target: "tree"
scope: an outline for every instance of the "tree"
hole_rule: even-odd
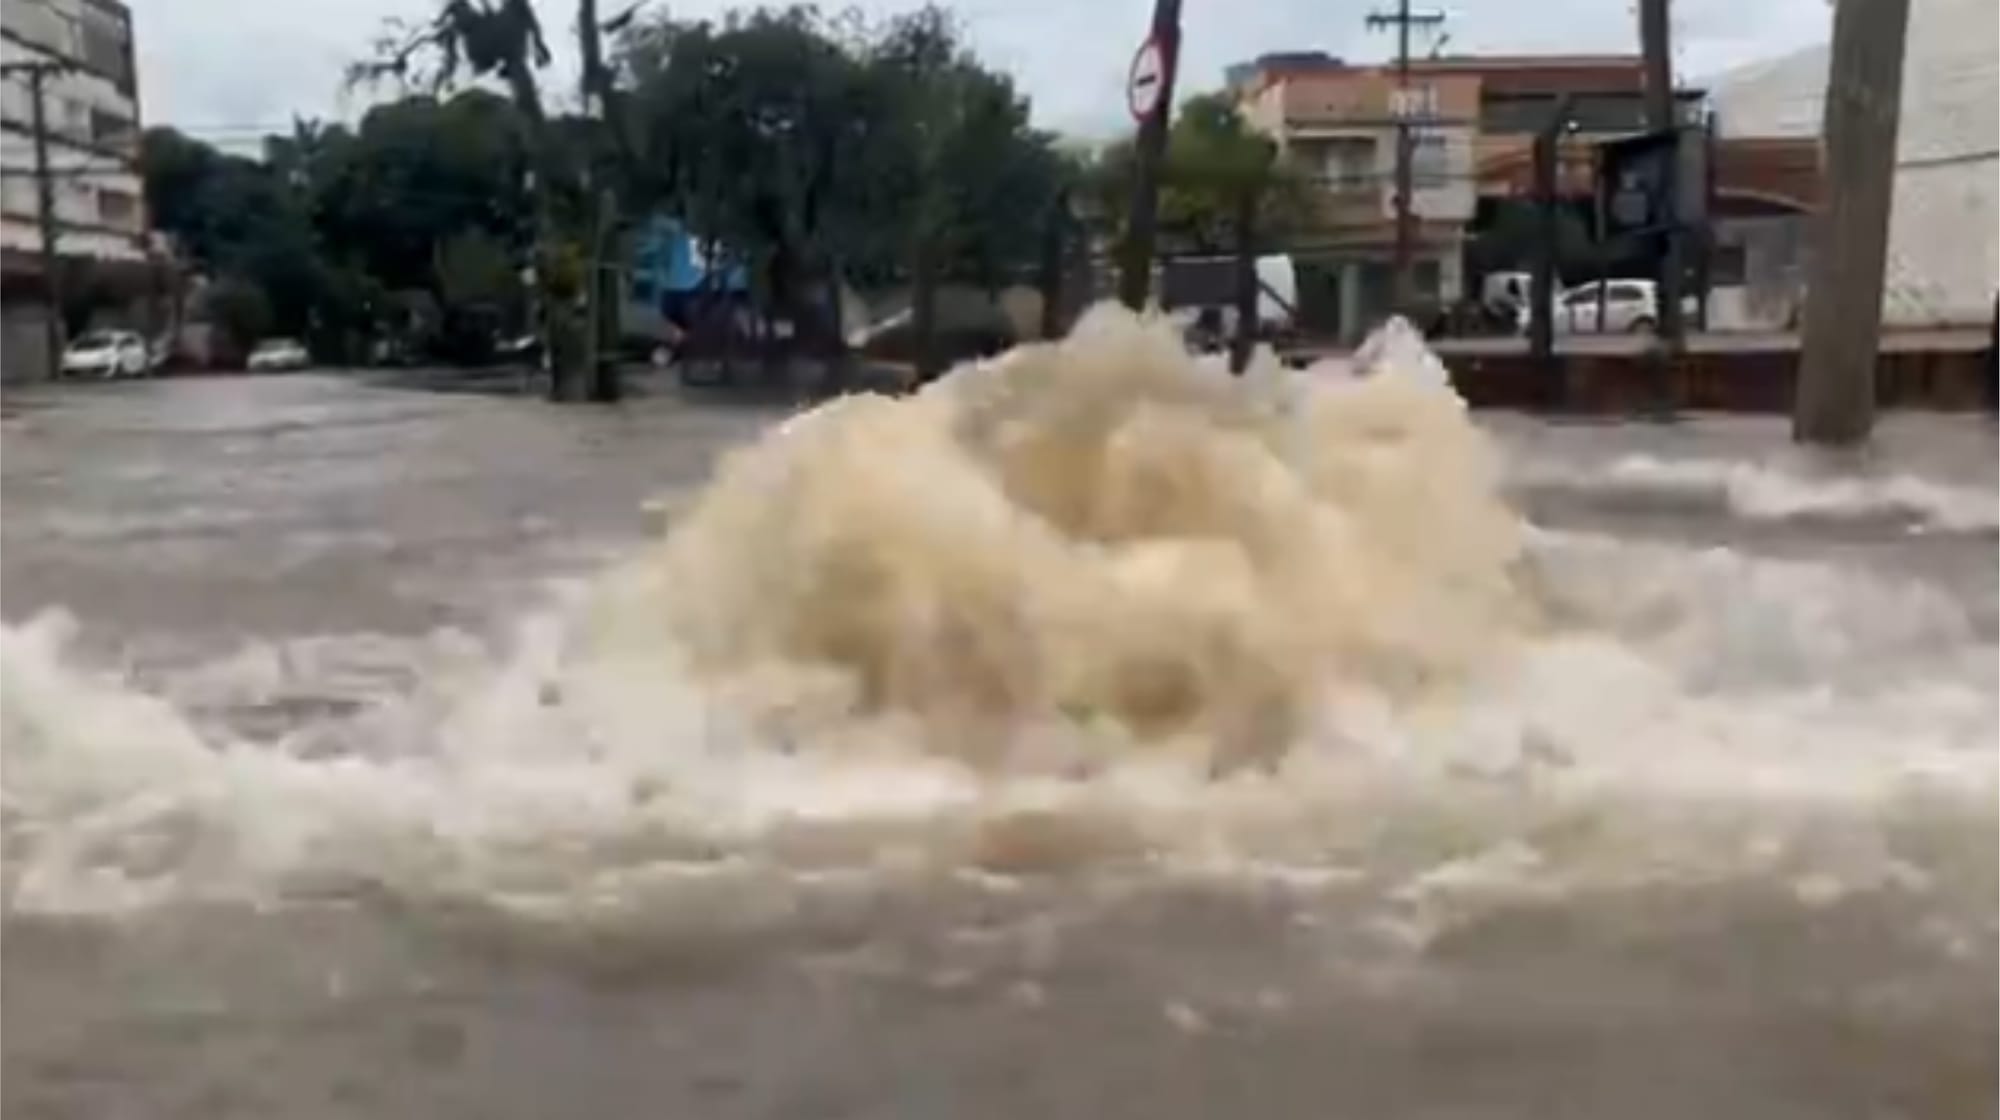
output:
[[[913,320],[919,377],[933,376],[941,364],[935,345],[935,291],[941,280],[970,282],[991,290],[1033,267],[1047,275],[1045,235],[1066,195],[1070,165],[1056,154],[1051,137],[1029,128],[1029,105],[1006,76],[987,69],[962,46],[957,28],[942,10],[929,5],[894,21],[872,52],[871,63],[900,111],[899,171],[915,180],[906,190],[917,200],[910,226]]]
[[[350,82],[360,83],[386,79],[435,92],[450,87],[462,68],[475,77],[495,76],[507,86],[525,136],[534,215],[532,242],[537,277],[544,275],[555,251],[554,206],[556,165],[548,159],[548,124],[536,75],[552,58],[531,0],[445,0],[434,18],[414,27],[396,20],[376,44],[374,57],[350,69]],[[550,400],[566,400],[574,398],[574,368],[558,357],[564,350],[553,345],[558,320],[564,317],[563,303],[542,299],[544,343],[551,358]]]
[[[720,24],[657,20],[637,27],[627,41],[623,62],[634,86],[629,104],[634,128],[659,172],[653,185],[656,200],[683,216],[697,236],[747,263],[760,304],[796,322],[805,317],[807,296],[845,266],[867,270],[881,266],[884,246],[875,239],[896,199],[873,188],[893,184],[893,175],[883,176],[888,105],[860,66],[810,8],[733,14]]]
[[[1161,182],[1160,231],[1164,242],[1183,251],[1209,254],[1233,251],[1239,239],[1243,196],[1251,196],[1256,227],[1268,238],[1308,222],[1311,195],[1306,177],[1285,159],[1273,141],[1249,128],[1226,93],[1208,93],[1191,97],[1179,107],[1170,133]],[[1098,151],[1083,176],[1094,210],[1115,234],[1121,234],[1133,162],[1130,141],[1121,141]]]
[[[925,7],[872,29],[853,19],[829,22],[807,7],[735,13],[718,23],[657,18],[639,23],[621,40],[620,63],[631,90],[625,101],[641,162],[654,170],[642,188],[656,204],[682,217],[701,239],[747,262],[758,302],[768,311],[837,340],[840,326],[819,313],[838,278],[872,286],[912,278],[921,293],[947,277],[993,286],[1036,262],[1047,212],[1059,194],[1065,168],[1048,137],[1028,128],[1028,106],[1008,79],[985,68],[962,47],[957,31],[941,9]]]
[[[270,330],[272,319],[271,306],[258,283],[243,277],[233,275],[223,277],[210,286],[206,295],[208,313],[211,320],[224,336],[230,348],[238,354],[245,352]]]
[[[523,261],[534,244],[534,209],[525,186],[526,152],[519,119],[508,101],[484,90],[468,90],[441,101],[422,94],[372,108],[363,118],[357,132],[329,147],[310,177],[311,208],[322,240],[393,289],[431,285],[436,253],[444,242],[469,229],[488,235]]]
[[[292,334],[305,334],[323,290],[324,269],[305,196],[282,181],[269,165],[239,157],[223,155],[170,129],[153,129],[141,141],[146,194],[157,227],[176,236],[191,258],[210,275],[229,275],[261,289],[269,326]]]

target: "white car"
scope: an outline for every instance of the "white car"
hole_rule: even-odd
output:
[[[134,332],[118,330],[93,330],[84,333],[71,342],[62,355],[61,370],[65,377],[96,377],[106,379],[141,376],[148,370],[148,353],[144,341]]]
[[[272,371],[305,369],[310,363],[310,355],[302,344],[296,340],[287,338],[265,339],[257,344],[247,359],[247,368],[252,371]]]
[[[1592,282],[1563,290],[1556,295],[1553,322],[1555,333],[1647,333],[1657,329],[1659,318],[1657,288],[1654,281],[1645,279],[1615,279],[1603,282]],[[1692,317],[1697,307],[1692,296],[1683,296],[1683,315]],[[1524,307],[1519,314],[1524,333],[1528,328],[1531,311]],[[1600,286],[1603,290],[1603,322],[1599,322]]]

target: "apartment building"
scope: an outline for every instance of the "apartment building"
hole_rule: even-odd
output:
[[[49,313],[39,210],[34,93],[24,67],[41,62],[61,65],[41,82],[42,114],[56,230],[56,245],[65,283],[87,280],[92,297],[109,303],[108,316],[120,319],[120,305],[134,306],[147,287],[148,231],[138,159],[141,128],[130,9],[119,0],[7,0],[0,8],[0,63],[6,75],[0,82],[0,372],[10,379],[38,375],[44,367],[44,319]]]
[[[1499,199],[1520,194],[1533,136],[1568,98],[1564,169],[1588,197],[1597,143],[1645,129],[1643,66],[1638,55],[1460,56],[1412,59],[1406,83],[1390,63],[1356,65],[1316,52],[1269,54],[1229,69],[1228,83],[1247,122],[1279,143],[1321,188],[1314,229],[1295,250],[1301,273],[1301,300],[1312,319],[1345,338],[1356,338],[1388,309],[1393,289],[1395,159],[1399,123],[1411,127],[1412,210],[1416,218],[1414,268],[1417,290],[1428,300],[1444,305],[1460,298],[1477,278],[1465,275],[1466,246]],[[1703,94],[1686,90],[1677,95],[1689,120],[1699,115]]]

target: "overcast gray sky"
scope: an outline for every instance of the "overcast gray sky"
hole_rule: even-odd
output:
[[[261,129],[283,128],[293,115],[347,119],[366,106],[368,97],[341,92],[342,67],[362,53],[388,16],[422,17],[438,0],[134,0],[144,114],[149,123],[172,123],[219,143],[252,142]],[[1152,0],[968,0],[951,4],[982,58],[1011,72],[1033,100],[1037,123],[1068,132],[1105,137],[1125,126],[1121,85],[1131,53],[1147,27]],[[1384,59],[1393,48],[1393,37],[1364,28],[1369,0],[1184,0],[1182,93],[1218,85],[1224,65],[1267,51],[1319,48],[1356,61]],[[1434,5],[1446,12],[1450,53],[1636,51],[1634,0],[1460,0]],[[1678,72],[1692,80],[1826,39],[1831,24],[1828,0],[1674,0],[1675,48]],[[560,48],[571,40],[572,0],[538,0],[553,42]],[[682,18],[717,14],[733,6],[720,0],[654,1]],[[916,0],[866,0],[852,5],[876,17],[915,7]],[[570,88],[570,67],[560,65],[550,80]]]

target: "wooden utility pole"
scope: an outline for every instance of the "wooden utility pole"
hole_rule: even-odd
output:
[[[1433,27],[1442,23],[1445,17],[1440,12],[1412,13],[1408,0],[1400,0],[1394,13],[1370,13],[1365,20],[1370,30],[1394,25],[1398,34],[1394,185],[1394,299],[1397,310],[1407,313],[1415,303],[1414,263],[1413,160],[1414,139],[1410,117],[1414,114],[1409,92],[1410,33],[1413,24]]]
[[[1874,420],[1877,357],[1894,180],[1902,70],[1910,0],[1840,0],[1836,9],[1823,126],[1826,201],[1815,225],[1794,415],[1794,439],[1831,444],[1855,444],[1868,438]]]
[[[1648,126],[1655,132],[1676,131],[1663,192],[1666,223],[1656,279],[1659,336],[1670,352],[1679,352],[1684,342],[1682,295],[1685,270],[1685,232],[1680,226],[1681,205],[1679,199],[1681,151],[1673,84],[1669,0],[1640,0],[1639,10]]]
[[[1135,172],[1124,256],[1118,289],[1120,301],[1136,312],[1147,302],[1157,222],[1158,180],[1165,155],[1179,47],[1180,0],[1155,0],[1149,43],[1159,54],[1160,71],[1155,103],[1140,121],[1135,154]]]
[[[48,76],[69,70],[69,64],[50,60],[8,64],[0,69],[0,74],[25,77],[30,93],[31,122],[41,264],[47,308],[44,324],[45,373],[52,381],[61,375],[61,356],[64,343],[63,298],[58,241],[60,233],[54,194],[54,176],[49,165],[45,86]]]

